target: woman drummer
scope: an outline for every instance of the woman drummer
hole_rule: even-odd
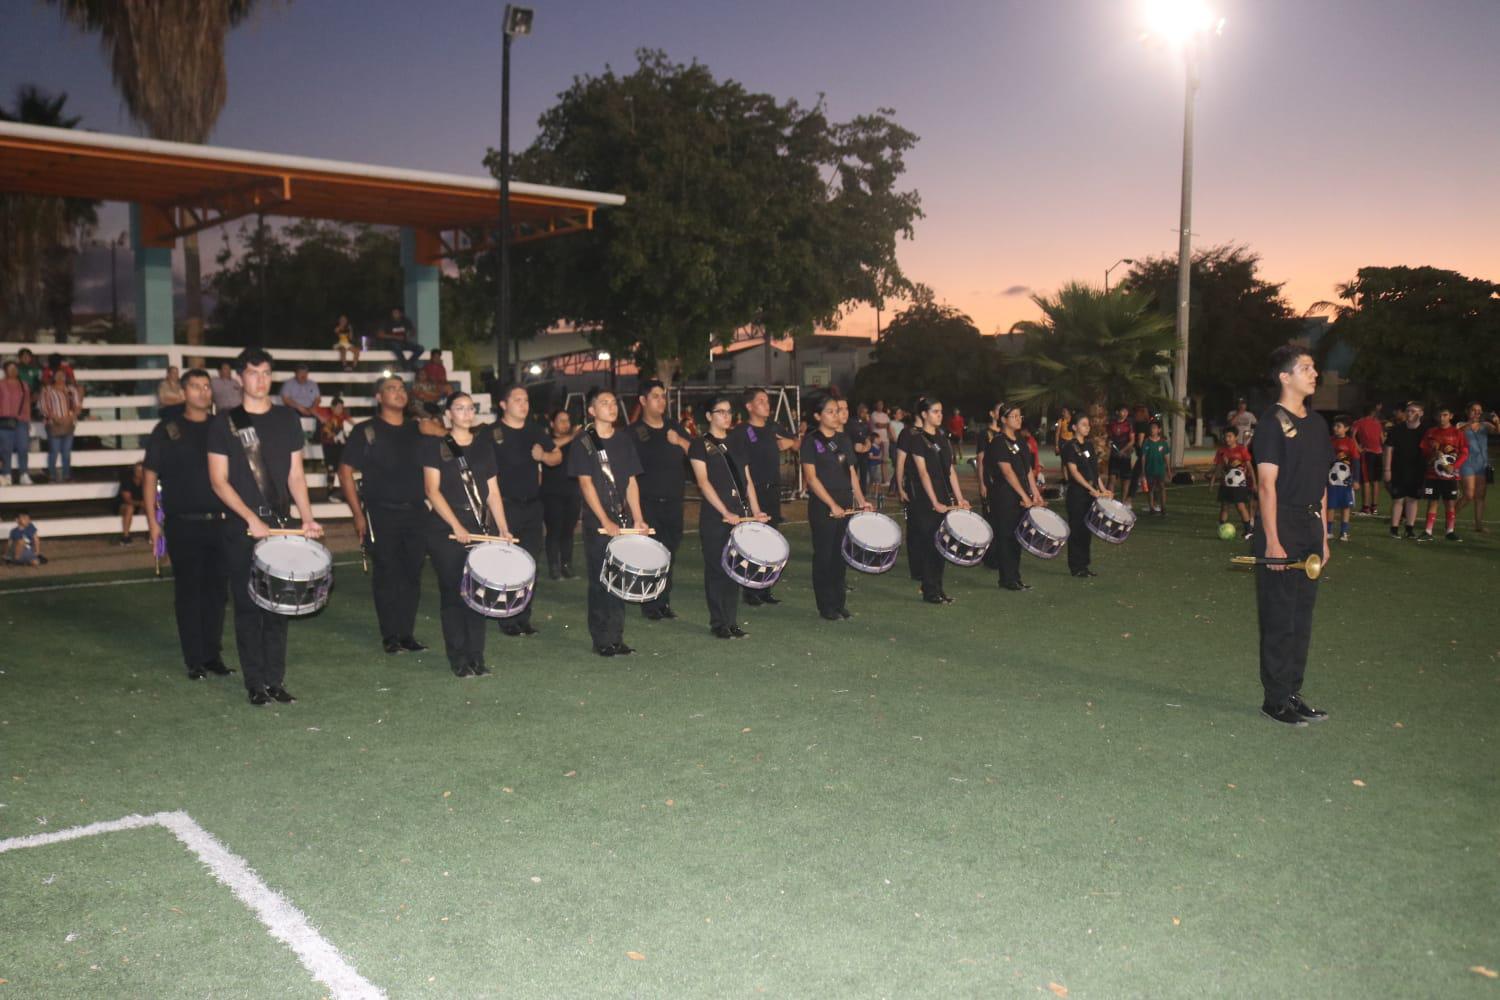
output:
[[[1007,402],[1000,407],[1001,432],[985,450],[983,474],[986,484],[991,522],[995,533],[994,548],[998,550],[999,586],[1005,590],[1020,591],[1031,589],[1020,580],[1020,543],[1015,533],[1026,511],[1043,503],[1035,478],[1033,457],[1029,447],[1020,436],[1023,417],[1019,406]]]
[[[771,517],[762,513],[744,454],[731,455],[728,433],[734,418],[733,404],[728,396],[714,395],[704,405],[704,422],[708,432],[692,441],[688,456],[700,493],[699,527],[704,567],[704,587],[712,635],[721,639],[746,637],[747,633],[738,626],[737,613],[740,585],[729,576],[723,567],[723,554],[733,526],[750,521],[768,522]]]
[[[459,677],[481,676],[491,673],[483,662],[487,618],[470,608],[461,595],[460,588],[472,535],[485,534],[488,521],[500,535],[509,535],[498,485],[494,452],[492,447],[473,447],[477,408],[468,393],[454,392],[444,403],[450,432],[444,437],[425,437],[421,445],[425,495],[432,512],[428,528],[428,550],[440,585],[440,614],[447,655],[454,674]]]
[[[1075,420],[1073,438],[1063,442],[1061,451],[1066,484],[1065,495],[1067,518],[1070,530],[1067,549],[1069,569],[1074,577],[1085,578],[1096,576],[1090,567],[1090,549],[1092,536],[1087,527],[1087,517],[1095,499],[1112,499],[1113,493],[1100,487],[1096,446],[1090,436],[1091,418],[1082,411]]]
[[[872,510],[863,495],[853,463],[853,445],[838,429],[840,424],[838,400],[830,396],[815,403],[809,422],[811,428],[802,441],[800,458],[808,497],[808,511],[813,543],[813,584],[818,611],[823,619],[833,621],[850,618],[846,605],[845,565],[841,552],[848,516],[858,510]]]
[[[913,553],[917,558],[923,601],[932,604],[953,603],[943,589],[943,575],[946,561],[938,549],[936,534],[944,516],[952,509],[970,509],[962,495],[949,439],[943,428],[943,406],[940,400],[923,398],[918,401],[916,414],[918,431],[914,438],[910,459],[916,471],[916,487],[909,509],[909,528]]]

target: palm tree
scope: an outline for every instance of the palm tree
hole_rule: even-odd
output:
[[[228,31],[251,15],[257,0],[49,0],[62,11],[65,20],[81,30],[98,34],[111,66],[113,78],[130,116],[147,130],[153,138],[198,144],[206,141],[227,98],[225,42]],[[196,233],[183,238],[188,344],[203,343],[203,315],[200,260]]]
[[[1029,368],[1033,382],[1009,394],[1012,401],[1033,404],[1051,412],[1062,406],[1083,406],[1093,415],[1110,402],[1145,402],[1155,410],[1169,410],[1173,405],[1161,382],[1159,369],[1169,361],[1176,340],[1172,321],[1151,309],[1149,295],[1119,290],[1104,292],[1076,281],[1065,285],[1053,296],[1032,296],[1044,315],[1042,320],[1017,323],[1012,332],[1026,335],[1019,362]]]
[[[0,193],[0,319],[20,337],[30,340],[44,315],[49,315],[60,339],[66,335],[72,311],[73,274],[76,250],[75,238],[81,239],[97,222],[97,202],[84,199]],[[64,113],[67,93],[52,95],[30,84],[19,87],[13,111],[0,108],[0,120],[62,128],[74,128],[81,119]]]

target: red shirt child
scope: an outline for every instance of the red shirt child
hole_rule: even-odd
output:
[[[1243,445],[1236,444],[1232,447],[1222,446],[1216,450],[1213,462],[1227,473],[1230,469],[1238,467],[1243,469],[1247,478],[1247,485],[1253,485],[1254,481],[1253,470],[1253,460],[1249,449]]]
[[[1354,438],[1360,450],[1369,453],[1380,453],[1383,449],[1383,428],[1381,422],[1373,416],[1364,416],[1355,421],[1351,429]]]
[[[1342,461],[1349,465],[1351,472],[1350,484],[1355,484],[1359,480],[1362,445],[1354,438],[1333,436],[1331,440],[1335,462]]]
[[[1455,427],[1434,426],[1428,429],[1421,440],[1420,449],[1425,460],[1425,478],[1431,480],[1447,478],[1456,478],[1457,470],[1468,457],[1468,448],[1466,439],[1462,431]],[[1448,477],[1439,476],[1434,465],[1434,460],[1440,453],[1454,456],[1452,468],[1455,475]]]

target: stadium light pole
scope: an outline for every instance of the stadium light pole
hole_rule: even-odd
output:
[[[1104,270],[1104,292],[1107,294],[1109,290],[1109,276],[1112,271],[1123,264],[1128,264],[1132,265],[1136,262],[1130,258],[1123,258]]]
[[[498,252],[496,323],[496,358],[495,371],[498,391],[510,382],[507,353],[510,319],[510,203],[509,198],[510,164],[509,126],[510,108],[510,70],[511,48],[513,37],[531,34],[534,12],[532,8],[506,4],[503,16],[500,154],[500,203],[499,230],[496,241]]]

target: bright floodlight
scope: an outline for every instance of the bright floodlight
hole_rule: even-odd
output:
[[[597,360],[602,361],[607,361],[611,360],[611,354],[607,351],[599,351],[597,354]]]
[[[542,366],[538,363],[532,363],[528,369],[528,373],[534,376],[538,376],[542,374],[543,370]]]
[[[1184,45],[1195,37],[1222,30],[1223,22],[1204,0],[1145,0],[1145,19],[1148,32],[1176,46]]]

